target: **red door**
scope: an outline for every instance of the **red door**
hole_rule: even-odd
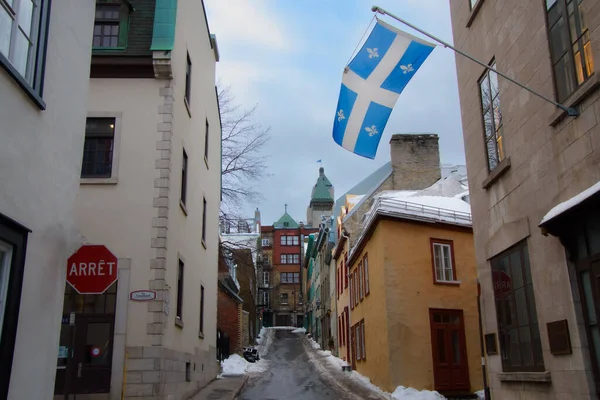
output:
[[[463,314],[462,310],[430,309],[430,319],[434,374],[434,379],[435,389],[440,392],[457,391],[466,391],[470,390],[469,372],[467,360],[466,344],[464,327]]]
[[[349,315],[348,308],[347,305],[344,310],[344,316],[343,320],[344,328],[343,326],[345,336],[345,340],[347,356],[346,361],[347,359],[350,363],[351,357],[349,335],[350,335],[349,328],[349,321],[348,319]]]
[[[356,370],[356,339],[355,330],[353,327],[350,334],[351,338],[350,345],[351,343],[351,360],[352,370]]]

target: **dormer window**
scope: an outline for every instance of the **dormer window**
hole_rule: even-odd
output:
[[[114,0],[105,0],[97,3],[96,8],[93,37],[93,49],[125,49],[127,44],[127,39],[129,16],[130,7],[126,2]]]

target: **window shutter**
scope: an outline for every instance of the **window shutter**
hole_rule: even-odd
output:
[[[370,293],[369,284],[368,265],[368,254],[366,254],[364,258],[364,267],[365,292],[365,296],[369,294]]]
[[[349,270],[348,272],[347,256],[347,252],[344,256],[344,260],[343,262],[344,268],[344,272],[345,288],[349,287],[348,286],[348,279],[349,279],[348,275]]]
[[[350,301],[351,309],[355,308],[354,307],[354,299],[353,282],[353,278],[354,277],[350,276]]]
[[[365,360],[366,360],[366,350],[365,341],[366,343],[365,337],[365,333],[364,320],[365,319],[361,320],[361,327],[362,349],[362,359]]]

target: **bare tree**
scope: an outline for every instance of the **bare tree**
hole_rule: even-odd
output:
[[[266,175],[266,156],[261,152],[269,137],[270,128],[264,128],[254,120],[258,104],[249,109],[243,109],[236,103],[230,87],[218,82],[217,86],[222,128],[222,190],[223,204],[222,217],[232,214],[232,209],[245,203],[258,200],[261,194],[255,189],[255,185],[258,180]]]

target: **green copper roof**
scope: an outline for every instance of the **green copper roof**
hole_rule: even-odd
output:
[[[332,188],[332,184],[324,174],[324,168],[321,167],[319,170],[319,176],[315,185],[313,189],[313,192],[311,197],[311,201],[329,201],[333,202],[333,197],[330,190]]]
[[[176,20],[177,8],[177,0],[156,0],[155,12],[151,48],[152,51],[169,51],[173,50],[174,44]]]
[[[274,225],[277,228],[297,228],[300,226],[299,225],[286,211],[282,216]]]

